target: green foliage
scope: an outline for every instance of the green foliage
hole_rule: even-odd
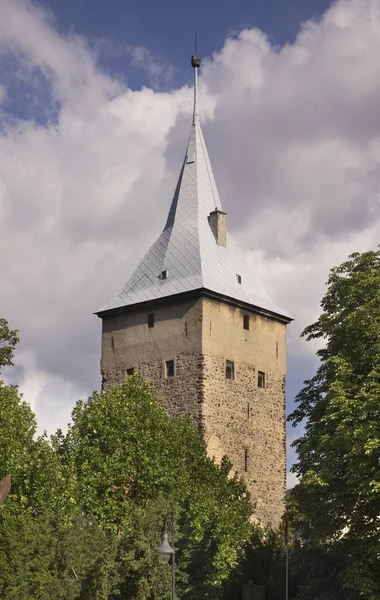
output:
[[[345,600],[355,600],[356,595],[352,596],[348,591],[343,589],[342,584],[338,576],[342,568],[342,557],[341,553],[337,552],[328,544],[318,544],[300,543],[297,539],[294,543],[290,553],[289,570],[289,577],[290,587],[289,592],[290,598],[297,598],[297,600]]]
[[[33,446],[33,440],[36,429],[36,423],[34,415],[29,404],[23,402],[15,386],[7,386],[0,379],[0,454],[1,458],[0,469],[0,478],[7,474],[16,477],[20,469],[28,460],[29,455]]]
[[[8,366],[13,365],[13,354],[15,347],[19,341],[18,334],[18,330],[10,330],[8,323],[4,318],[0,318],[0,373],[3,366]]]
[[[208,458],[203,437],[188,416],[168,418],[151,385],[136,377],[128,377],[121,385],[91,396],[87,403],[78,402],[73,412],[73,422],[66,436],[60,433],[52,440],[65,468],[75,479],[76,503],[87,514],[92,514],[104,529],[127,536],[134,531],[134,508],[149,510],[150,502],[165,497],[167,513],[172,506],[183,507],[178,523],[186,541],[179,550],[179,564],[187,565],[187,584],[183,583],[184,594],[199,581],[199,564],[202,570],[201,585],[205,598],[213,598],[211,590],[219,588],[238,558],[239,550],[250,534],[251,528],[249,520],[252,510],[248,493],[243,483],[236,477],[228,477],[232,466],[225,460],[220,467]]]
[[[251,537],[241,550],[239,560],[232,573],[228,581],[225,581],[222,600],[241,600],[242,592],[242,585],[246,584],[250,581],[257,585],[261,585],[265,587],[266,600],[283,600],[284,596],[285,576],[285,560],[283,536],[281,531],[274,531],[270,529],[263,530],[257,526],[253,528]]]
[[[337,566],[337,575],[348,598],[351,592],[367,600],[373,600],[380,597],[380,363],[380,251],[351,255],[348,261],[332,270],[328,282],[328,290],[321,304],[323,311],[317,322],[306,328],[303,334],[308,340],[323,338],[327,345],[318,351],[321,363],[316,375],[306,385],[296,398],[298,405],[290,418],[295,426],[306,419],[305,434],[293,444],[297,448],[298,460],[293,470],[301,476],[301,483],[296,487],[292,503],[297,526],[301,532],[305,543],[330,557]]]
[[[35,442],[36,426],[36,420],[29,404],[23,401],[16,386],[7,385],[0,379],[0,480],[6,475],[10,475],[12,479],[12,493],[7,500],[7,504],[26,507],[33,506],[36,510],[38,505],[37,498],[44,487],[40,485],[39,478],[45,478],[48,473],[53,470],[51,466],[54,461],[54,454],[47,440],[40,438]],[[18,340],[16,331],[11,331],[5,319],[0,319],[0,366],[12,364],[13,351]],[[41,498],[40,507],[46,498]]]
[[[118,549],[116,559],[117,568],[120,575],[120,583],[118,591],[112,598],[133,598],[137,600],[167,600],[170,594],[171,584],[171,565],[160,565],[155,550],[159,543],[163,523],[167,514],[167,503],[165,499],[159,498],[148,502],[145,506],[133,506],[131,514],[132,528],[128,525],[122,529],[118,539]],[[179,587],[186,579],[186,565],[181,562],[177,570],[177,580]],[[180,536],[176,536],[177,544]]]
[[[9,600],[29,600],[33,598],[44,600],[102,600],[110,598],[113,591],[117,590],[119,576],[115,567],[116,546],[117,538],[108,538],[103,531],[94,524],[79,517],[68,524],[59,516],[48,513],[33,517],[27,512],[13,514],[7,510],[0,515],[0,597]]]
[[[44,590],[51,582],[53,577],[50,571],[50,557],[52,550],[52,537],[47,535],[46,524],[39,519],[31,519],[28,514],[8,515],[2,511],[0,519],[0,597],[9,600],[29,600],[29,598],[49,598],[44,594]]]
[[[34,414],[29,404],[23,401],[16,386],[7,386],[0,379],[0,479],[6,475],[10,475],[12,480],[12,490],[6,501],[16,512],[22,509],[33,508],[34,513],[44,512],[47,508],[54,509],[62,505],[63,492],[67,486],[62,473],[58,457],[45,437],[39,437],[35,440],[36,428],[36,422]]]
[[[36,437],[36,421],[32,409],[22,398],[16,386],[7,386],[0,380],[0,476],[12,475],[12,489],[0,511],[0,597],[6,600],[34,598],[40,600],[113,600],[131,598],[135,600],[166,600],[170,590],[170,566],[160,565],[155,550],[161,538],[163,521],[169,512],[174,511],[176,534],[178,599],[189,600],[195,598],[222,600],[226,584],[252,534],[250,497],[243,482],[231,473],[231,464],[225,458],[219,466],[209,459],[202,435],[188,416],[170,419],[151,385],[136,377],[128,377],[121,385],[100,393],[94,392],[87,402],[79,401],[73,411],[72,422],[65,436],[60,430],[49,440],[44,436]],[[0,321],[3,340],[2,364],[11,365],[17,337],[4,321]]]

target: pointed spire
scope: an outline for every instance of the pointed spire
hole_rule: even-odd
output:
[[[271,300],[243,255],[227,234],[225,218],[226,214],[222,209],[199,119],[197,103],[197,74],[201,61],[195,44],[195,53],[190,60],[194,71],[194,101],[192,129],[188,146],[164,230],[137,267],[127,282],[121,294],[97,312],[100,316],[106,312],[137,304],[204,290],[236,302],[266,310],[288,322],[292,319]]]
[[[201,62],[200,58],[197,54],[197,35],[195,31],[195,53],[191,59],[191,65],[194,70],[194,97],[193,120],[193,126],[199,119],[197,104],[197,80],[198,70],[200,66]]]

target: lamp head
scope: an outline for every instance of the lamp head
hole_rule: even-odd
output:
[[[161,543],[158,548],[157,547],[155,551],[159,554],[159,560],[161,564],[165,564],[169,562],[171,555],[174,554],[174,550],[171,546],[168,540],[168,534],[165,532],[163,535]]]

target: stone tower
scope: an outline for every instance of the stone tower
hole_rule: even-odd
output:
[[[194,83],[194,112],[190,139],[164,230],[132,274],[120,295],[97,312],[103,323],[101,368],[104,386],[119,382],[127,375],[135,372],[154,383],[170,414],[190,413],[203,431],[209,452],[218,462],[225,453],[246,481],[256,505],[256,516],[261,522],[277,525],[282,515],[286,468],[285,418],[286,326],[292,318],[271,300],[249,264],[226,230],[226,214],[222,209],[200,125],[197,107],[197,72],[200,65],[200,58],[193,55]]]

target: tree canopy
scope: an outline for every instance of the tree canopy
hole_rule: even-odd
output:
[[[347,598],[359,597],[374,600],[380,596],[380,250],[369,252],[352,254],[347,261],[331,270],[327,291],[321,303],[322,313],[318,320],[303,331],[306,340],[321,339],[326,343],[317,353],[321,361],[316,375],[307,382],[296,398],[298,406],[289,417],[294,426],[304,422],[306,433],[294,443],[299,458],[293,468],[302,480],[293,493],[293,516],[304,537],[314,548],[323,547],[335,565],[335,572]]]
[[[251,534],[250,518],[252,511],[249,495],[243,482],[235,476],[230,477],[231,465],[225,458],[220,467],[208,457],[203,437],[189,416],[182,416],[170,419],[151,385],[136,376],[130,376],[120,385],[99,393],[94,392],[87,402],[78,402],[73,412],[73,421],[66,435],[58,434],[54,440],[54,447],[74,482],[75,502],[87,514],[91,514],[103,528],[126,534],[126,528],[133,528],[131,513],[134,507],[147,507],[153,501],[165,498],[167,513],[174,508],[177,512],[177,525],[185,540],[179,551],[179,564],[187,565],[188,589],[198,583],[197,576],[201,571],[203,591],[219,587],[236,562],[240,548]],[[203,561],[198,560],[201,552]]]
[[[160,541],[164,519],[170,511],[174,511],[176,532],[178,597],[185,600],[197,597],[222,600],[226,583],[237,565],[244,547],[252,537],[259,541],[259,532],[251,524],[252,507],[245,484],[231,472],[231,464],[225,458],[220,466],[208,457],[203,437],[188,415],[170,419],[151,385],[131,375],[120,385],[91,395],[87,401],[78,401],[72,413],[72,422],[65,434],[60,430],[50,439],[36,435],[36,419],[28,403],[24,401],[17,388],[0,381],[0,478],[9,474],[12,478],[12,490],[0,510],[0,597],[9,600],[27,600],[31,598],[77,600],[112,600],[127,598],[138,600],[165,600],[170,589],[170,568],[159,564],[155,550]],[[8,340],[8,350],[4,364],[11,365],[17,336],[3,321],[4,340]]]
[[[8,323],[4,318],[0,318],[0,374],[2,367],[7,366],[13,365],[13,356],[14,350],[16,346],[19,341],[18,334],[18,330],[10,330]]]

